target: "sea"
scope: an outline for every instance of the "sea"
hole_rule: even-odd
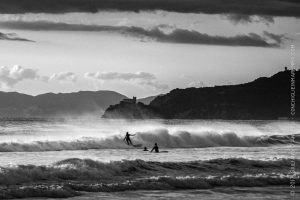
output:
[[[205,199],[209,200],[240,199],[250,200],[263,199],[277,200],[288,199],[300,199],[299,191],[300,175],[300,121],[276,120],[272,121],[268,120],[233,121],[219,120],[111,120],[94,117],[68,118],[1,118],[0,123],[0,199],[68,199],[72,200],[113,199],[117,200],[134,199],[150,200],[155,199]],[[159,145],[160,153],[143,151],[144,146],[151,150],[155,142]],[[127,145],[124,138],[126,132],[132,133],[131,139],[133,144],[138,146]]]

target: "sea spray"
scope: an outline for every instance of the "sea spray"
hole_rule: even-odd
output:
[[[290,144],[289,135],[284,135],[264,136],[260,137],[254,136],[239,136],[235,133],[229,132],[221,134],[214,132],[190,133],[186,131],[179,131],[171,135],[165,128],[151,132],[137,132],[133,142],[142,144],[145,146],[152,146],[155,142],[159,142],[160,147],[165,148],[194,148],[217,147],[263,147],[273,145],[286,145]],[[122,136],[113,136],[101,139],[89,137],[84,137],[74,140],[61,141],[59,140],[55,141],[51,140],[52,141],[43,140],[45,141],[17,142],[8,142],[0,143],[0,152],[29,152],[50,151],[73,150],[103,149],[123,149],[134,148],[125,144]],[[295,145],[300,144],[300,134],[294,135],[295,139]]]

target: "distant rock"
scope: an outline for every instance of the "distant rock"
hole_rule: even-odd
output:
[[[107,109],[102,117],[104,118],[117,119],[138,119],[161,118],[161,116],[153,109],[151,107],[144,104],[140,102],[136,103],[129,103],[121,102],[121,103],[114,105],[111,106]]]

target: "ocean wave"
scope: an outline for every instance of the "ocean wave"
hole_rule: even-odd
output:
[[[125,191],[148,190],[167,190],[206,189],[212,189],[218,187],[260,187],[289,185],[290,181],[289,177],[246,177],[228,177],[224,178],[220,177],[211,178],[187,177],[183,178],[171,177],[158,177],[154,179],[141,179],[133,181],[126,181],[119,183],[118,182],[112,183],[77,183],[71,182],[62,184],[48,183],[37,184],[25,186],[18,186],[6,188],[0,188],[0,199],[32,198],[33,197],[63,198],[78,196],[85,194],[81,192],[120,192]],[[294,180],[298,182],[300,178],[296,177]]]
[[[110,181],[116,178],[133,178],[155,176],[175,176],[197,176],[201,175],[206,176],[210,174],[214,176],[228,174],[237,174],[244,175],[245,173],[250,174],[255,174],[259,171],[262,173],[268,173],[272,172],[277,173],[289,172],[291,160],[287,159],[281,159],[272,161],[252,160],[241,158],[215,159],[206,161],[176,162],[158,162],[138,160],[130,160],[116,161],[105,163],[88,159],[71,158],[57,162],[52,165],[48,166],[22,165],[11,167],[0,167],[0,184],[8,184],[10,185],[45,180],[53,181],[58,180],[76,180],[80,181],[87,180],[103,180]],[[295,160],[295,165],[300,167],[300,160]]]
[[[230,187],[234,186],[245,187],[281,185],[288,185],[292,175],[296,182],[300,181],[300,173],[290,174],[290,168],[292,160],[286,159],[271,161],[248,160],[243,158],[217,159],[205,161],[181,162],[154,162],[139,160],[135,160],[131,161],[127,160],[104,163],[87,159],[80,159],[74,158],[57,162],[50,166],[21,165],[12,167],[1,168],[0,177],[0,199],[28,197],[64,197],[80,195],[81,191],[90,192],[112,192],[130,190],[164,190],[187,189],[204,189],[218,187]],[[299,172],[300,160],[294,160],[296,168],[295,170]]]
[[[291,141],[292,135],[255,136],[240,136],[232,132],[221,133],[212,132],[192,133],[185,131],[179,131],[174,134],[170,134],[165,128],[154,132],[138,132],[133,139],[133,143],[138,143],[147,146],[152,146],[155,142],[159,143],[159,146],[163,148],[193,148],[216,147],[222,146],[233,147],[254,147],[276,145],[289,144],[293,143],[296,144],[300,144],[300,134],[293,135],[294,141]],[[133,148],[125,144],[121,136],[112,136],[114,137],[102,139],[87,137],[76,140],[66,141],[35,141],[30,143],[10,142],[0,143],[0,152],[23,152],[46,151],[75,150],[100,149],[120,149]]]
[[[119,183],[107,184],[98,184],[100,183],[93,184],[71,183],[65,185],[77,191],[98,192],[116,192],[130,190],[166,190],[189,189],[208,189],[216,187],[250,187],[259,186],[284,185],[288,185],[290,180],[288,176],[276,176],[270,176],[234,176],[225,176],[209,178],[197,177],[166,177],[168,176],[154,178],[150,179],[142,179],[131,181],[127,181]],[[300,180],[298,176],[294,179]]]

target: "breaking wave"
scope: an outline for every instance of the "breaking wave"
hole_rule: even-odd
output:
[[[218,187],[229,187],[234,186],[249,187],[258,186],[289,185],[291,175],[296,182],[300,181],[300,173],[290,174],[290,168],[292,160],[284,159],[273,161],[266,161],[250,160],[239,158],[221,159],[217,159],[205,161],[181,162],[148,162],[141,160],[137,160],[131,161],[127,160],[104,163],[87,159],[80,159],[74,158],[60,161],[50,166],[21,165],[14,167],[0,168],[0,199],[32,197],[69,197],[79,195],[81,191],[92,192],[110,192],[130,190],[164,190],[187,189],[204,189]],[[297,172],[299,170],[300,160],[294,160]]]
[[[233,147],[252,147],[276,145],[282,145],[294,143],[295,144],[300,144],[300,134],[290,135],[257,136],[240,136],[233,132],[222,133],[222,134],[214,132],[191,133],[187,131],[179,131],[174,134],[170,134],[167,129],[161,129],[154,132],[138,132],[135,137],[132,137],[133,143],[140,144],[147,146],[152,146],[155,142],[159,143],[159,146],[165,148],[193,148],[216,147],[222,146]],[[100,149],[120,149],[133,148],[127,145],[126,145],[121,136],[111,136],[113,137],[101,139],[93,137],[85,137],[76,140],[52,141],[37,141],[28,143],[16,142],[8,142],[0,143],[0,152],[23,152],[46,151],[75,150]],[[293,135],[293,142],[292,138]]]

